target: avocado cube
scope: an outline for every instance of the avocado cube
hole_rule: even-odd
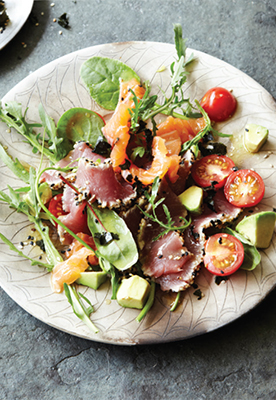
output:
[[[90,287],[95,290],[96,290],[106,281],[107,277],[107,273],[102,271],[90,271],[88,272],[82,272],[80,278],[76,279],[76,283],[86,286]]]
[[[130,308],[142,309],[146,301],[149,294],[150,289],[150,285],[148,281],[137,275],[134,275],[129,278],[123,279],[121,284],[117,292],[117,300],[119,304],[123,307]]]
[[[186,208],[188,211],[196,215],[198,215],[202,213],[203,193],[203,189],[199,187],[195,186],[191,186],[181,194],[178,197],[181,202]]]
[[[258,152],[259,150],[266,141],[268,137],[268,133],[269,133],[268,129],[260,125],[250,123],[252,124],[246,124],[244,135],[244,144],[247,150],[252,153]]]
[[[252,244],[259,248],[265,248],[269,247],[273,234],[275,226],[276,217],[276,213],[271,211],[264,211],[247,217],[238,223],[236,227],[236,231],[248,238]]]

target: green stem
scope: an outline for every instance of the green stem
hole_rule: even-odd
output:
[[[171,312],[175,311],[176,307],[177,308],[180,298],[181,292],[178,292],[176,297],[170,309]]]
[[[141,311],[139,315],[136,317],[136,321],[138,322],[142,322],[141,321],[149,311],[151,308],[153,304],[155,296],[155,287],[156,285],[154,281],[151,282],[151,287],[148,299],[144,307]]]

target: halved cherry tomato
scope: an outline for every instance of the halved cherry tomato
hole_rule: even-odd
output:
[[[262,199],[264,195],[265,190],[265,186],[263,180],[259,174],[254,171],[247,169],[243,170],[240,170],[233,172],[229,176],[226,181],[224,189],[224,193],[227,200],[233,205],[239,207],[250,207],[254,206],[259,203]]]
[[[191,169],[191,173],[194,180],[198,185],[204,188],[212,185],[213,184],[216,190],[223,187],[227,177],[232,173],[235,166],[234,162],[230,158],[223,156],[213,154],[204,157],[194,163]],[[218,182],[215,184],[212,182]]]
[[[207,91],[203,97],[201,101],[201,106],[207,113],[212,121],[217,122],[221,122],[227,120],[231,116],[232,116],[236,109],[237,103],[236,99],[227,89],[219,87],[215,87]]]
[[[212,236],[206,241],[205,245],[205,249],[204,264],[208,271],[215,275],[221,275],[226,276],[231,274],[238,270],[241,265],[242,265],[244,257],[244,249],[242,243],[238,239],[231,235],[224,233],[219,233]]]
[[[51,213],[57,218],[62,215],[66,215],[67,213],[63,210],[62,203],[62,193],[60,193],[52,198],[50,201],[48,208]],[[55,226],[57,226],[57,224],[55,221]]]

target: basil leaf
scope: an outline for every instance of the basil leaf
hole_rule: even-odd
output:
[[[249,242],[244,236],[233,230],[228,227],[227,227],[223,229],[223,232],[227,233],[235,237],[240,240],[243,245],[244,249],[244,260],[242,266],[239,268],[250,271],[253,270],[260,264],[261,260],[261,256],[256,247]]]
[[[61,117],[58,122],[57,127],[58,135],[61,137],[66,137],[73,142],[82,141],[89,142],[94,148],[96,145],[99,137],[104,137],[100,129],[104,126],[104,122],[101,117],[94,112],[90,110],[83,108],[72,108],[65,112]]]
[[[115,211],[107,209],[99,209],[92,205],[93,212],[89,207],[87,208],[88,222],[88,226],[93,236],[107,232],[110,232],[118,235],[119,239],[115,239],[108,244],[101,245],[96,239],[95,242],[98,250],[102,256],[119,270],[124,270],[129,268],[138,261],[138,254],[137,247],[132,235],[124,221]]]
[[[120,85],[120,79],[127,81],[131,80],[132,78],[136,78],[140,83],[140,79],[136,73],[129,67],[121,61],[113,59],[95,56],[89,59],[82,64],[80,75],[84,83],[87,87],[92,98],[102,107],[108,110],[115,110],[119,99]]]

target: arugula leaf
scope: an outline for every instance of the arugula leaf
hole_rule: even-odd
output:
[[[40,108],[40,116],[42,119],[42,124],[37,123],[33,124],[28,123],[22,113],[22,109],[21,104],[13,101],[7,103],[5,109],[3,109],[0,104],[0,119],[11,128],[13,128],[21,135],[32,145],[34,154],[38,151],[42,153],[54,164],[56,163],[67,154],[66,140],[63,138],[59,138],[55,136],[56,130],[53,126],[51,119],[43,110],[42,105]],[[33,132],[33,128],[45,126],[44,127],[48,136],[47,140],[42,140],[40,133]]]
[[[33,223],[36,229],[41,236],[44,243],[48,261],[52,266],[59,262],[63,260],[61,256],[58,251],[53,244],[50,238],[49,231],[49,227],[44,225],[40,217],[40,205],[37,199],[36,195],[36,176],[34,168],[30,168],[30,189],[28,192],[28,196],[29,200],[27,203],[21,195],[22,193],[15,190],[8,186],[9,191],[9,195],[0,190],[0,199],[8,204],[18,212],[24,213],[28,217],[29,221]],[[39,194],[39,188],[38,186],[37,191]]]
[[[182,38],[182,26],[179,24],[174,24],[174,29],[175,35],[174,39],[175,43],[175,46],[179,60],[183,55],[185,58],[186,48],[186,40]]]
[[[80,75],[84,83],[88,89],[92,98],[102,107],[108,110],[115,110],[119,99],[120,85],[120,79],[127,81],[131,80],[132,78],[136,78],[139,83],[141,78],[128,66],[119,60],[96,56],[89,59],[82,64]]]
[[[77,292],[74,286],[71,286],[65,283],[64,284],[64,291],[69,303],[70,303],[76,316],[84,322],[88,327],[90,329],[95,333],[97,333],[100,331],[98,329],[91,320],[90,316],[93,311],[93,307],[91,303],[85,296],[80,293]],[[88,306],[88,307],[85,306],[82,300],[82,299],[87,302]]]
[[[60,118],[57,125],[57,129],[59,137],[66,137],[74,143],[81,140],[82,141],[89,142],[94,149],[100,137],[104,139],[103,135],[101,130],[104,125],[103,119],[96,113],[90,110],[83,108],[72,108],[65,112]],[[73,148],[73,143],[70,147]]]
[[[20,162],[17,158],[14,160],[11,158],[5,150],[3,146],[0,143],[0,157],[1,159],[6,165],[18,178],[22,180],[26,183],[29,183],[29,173],[28,169],[24,166]]]
[[[138,252],[136,244],[130,231],[123,220],[115,211],[107,209],[102,209],[98,208],[92,205],[87,209],[88,223],[88,227],[94,238],[99,233],[111,232],[112,233],[118,235],[118,239],[113,240],[108,244],[101,245],[95,238],[95,243],[98,250],[102,256],[119,270],[124,270],[129,268],[137,262],[138,258]]]
[[[52,270],[53,266],[54,265],[47,264],[35,259],[31,258],[26,255],[21,251],[7,238],[2,234],[0,232],[0,237],[3,242],[8,245],[10,249],[18,254],[18,255],[31,261],[31,265],[37,265],[48,269],[49,273]]]
[[[57,133],[57,129],[53,120],[50,116],[47,115],[42,105],[43,104],[39,104],[38,109],[40,118],[42,122],[42,126],[43,126],[48,137],[47,143],[48,145],[48,149],[56,156],[56,160],[60,160],[66,156],[71,149],[66,133],[63,137],[58,137]]]
[[[227,233],[235,237],[240,240],[244,248],[244,260],[242,266],[239,268],[250,271],[253,270],[260,264],[261,260],[261,256],[259,252],[255,246],[242,235],[228,227],[227,227],[223,229],[223,232]]]

